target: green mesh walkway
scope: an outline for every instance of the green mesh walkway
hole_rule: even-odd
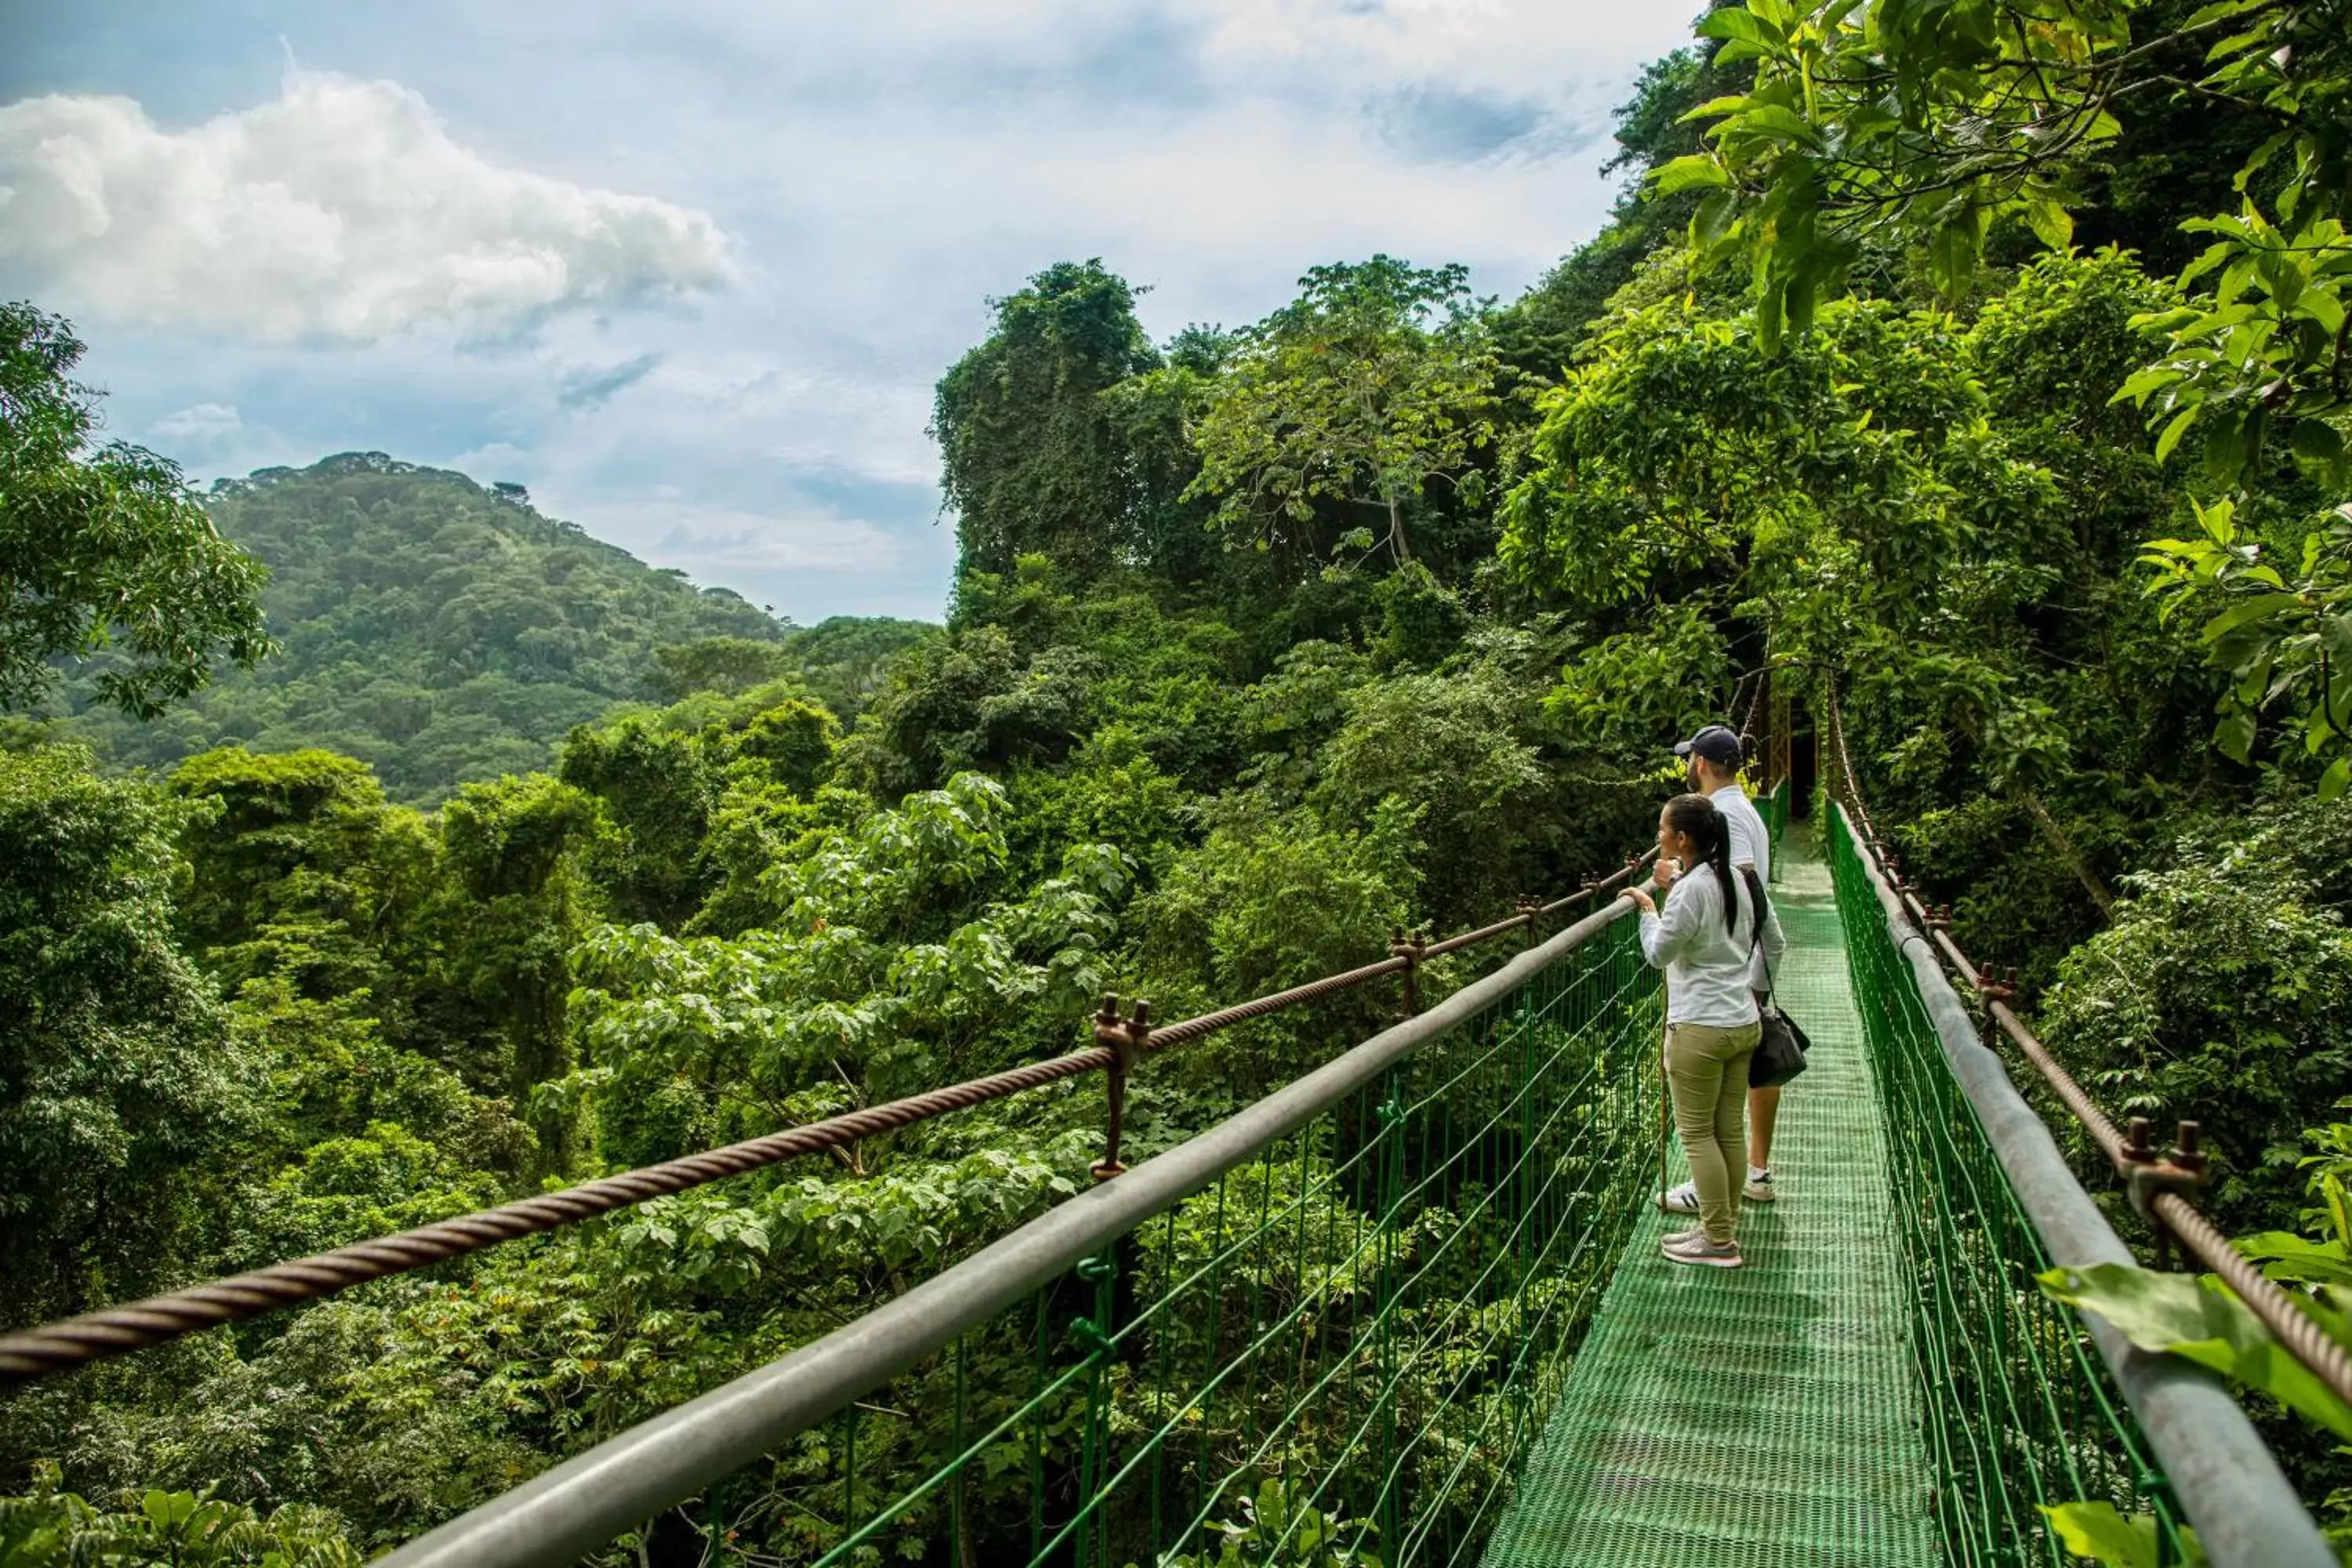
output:
[[[1916,1568],[1941,1555],[1930,1516],[1929,1465],[1919,1416],[1878,1111],[1828,871],[1809,838],[1790,832],[1774,898],[1792,946],[1779,982],[1782,1002],[1815,1042],[1809,1072],[1788,1089],[1773,1150],[1780,1203],[1744,1205],[1739,1235],[1748,1267],[1732,1272],[1671,1266],[1657,1254],[1661,1231],[1696,1222],[1653,1213],[1641,1223],[1484,1562],[1491,1568],[1738,1565],[1742,1568]],[[1678,1152],[1671,1155],[1675,1181],[1685,1174]]]

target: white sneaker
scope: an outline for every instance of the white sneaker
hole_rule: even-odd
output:
[[[1700,1212],[1695,1182],[1686,1182],[1661,1194],[1658,1200],[1659,1207],[1665,1212],[1691,1215]],[[1741,1190],[1748,1200],[1761,1203],[1770,1203],[1778,1201],[1771,1173],[1768,1171],[1759,1176],[1748,1179]]]

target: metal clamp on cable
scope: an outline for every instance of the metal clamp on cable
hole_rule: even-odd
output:
[[[2200,1148],[2201,1124],[2191,1120],[2179,1122],[2176,1146],[2160,1158],[2153,1147],[2149,1119],[2137,1116],[2129,1121],[2127,1140],[2116,1152],[2116,1163],[2134,1208],[2149,1226],[2157,1240],[2159,1264],[2169,1268],[2169,1250],[2176,1237],[2158,1211],[2156,1199],[2168,1192],[2192,1201],[2210,1175],[2209,1163]]]

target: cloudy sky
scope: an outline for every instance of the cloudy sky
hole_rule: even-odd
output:
[[[1694,0],[889,0],[872,5],[745,0],[325,4],[319,0],[0,0],[0,291],[69,315],[92,346],[86,378],[108,390],[111,432],[155,447],[205,478],[360,448],[527,485],[544,510],[805,622],[835,613],[939,614],[954,555],[924,428],[932,383],[988,326],[987,301],[1056,259],[1098,257],[1138,285],[1155,337],[1196,321],[1240,324],[1280,304],[1307,266],[1387,250],[1423,264],[1466,261],[1481,292],[1512,295],[1596,227],[1613,193],[1601,176],[1610,114],[1642,64],[1684,39]]]

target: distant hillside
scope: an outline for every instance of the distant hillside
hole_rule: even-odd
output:
[[[519,487],[483,487],[458,473],[425,468],[372,453],[332,456],[306,469],[274,468],[216,484],[207,501],[222,532],[268,564],[268,622],[285,650],[251,672],[226,671],[214,688],[146,725],[99,707],[87,672],[68,683],[69,730],[119,763],[164,766],[189,753],[235,741],[263,750],[325,746],[370,762],[395,798],[429,803],[462,782],[542,766],[568,729],[620,703],[660,697],[664,681],[656,650],[721,637],[772,646],[775,668],[801,668],[830,700],[853,705],[877,677],[871,666],[924,633],[918,623],[842,620],[801,632],[724,588],[702,588],[533,510]]]

